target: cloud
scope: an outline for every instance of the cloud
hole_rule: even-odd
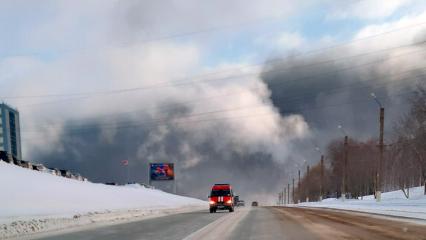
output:
[[[402,7],[403,7],[413,2],[412,0],[386,0],[385,2],[381,0],[360,0],[353,3],[345,4],[337,4],[337,7],[329,14],[328,18],[333,19],[340,19],[357,18],[367,20],[381,19],[390,16]]]
[[[306,44],[306,40],[298,33],[294,32],[283,32],[278,36],[277,41],[278,48],[288,50],[292,50],[297,49],[305,45]]]
[[[154,2],[138,1],[133,0],[129,1],[121,1],[117,3],[114,17],[118,17],[114,30],[118,32],[124,31],[124,34],[116,35],[126,38],[131,37],[135,39],[152,38],[181,33],[199,31],[226,26],[244,24],[267,19],[284,18],[293,15],[307,5],[309,1],[300,1],[296,3],[288,0],[282,1],[273,0],[259,1],[252,0],[248,1],[241,0],[229,1],[221,0],[209,3],[192,0],[182,2],[170,1]]]

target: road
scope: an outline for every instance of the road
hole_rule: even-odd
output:
[[[135,240],[174,240],[179,239],[188,240],[201,239],[205,240],[214,239],[244,240],[249,239],[282,239],[286,240],[295,239],[378,239],[414,239],[418,240],[426,239],[426,226],[384,218],[371,217],[365,214],[358,214],[326,210],[295,208],[271,207],[259,207],[255,208],[240,208],[234,213],[223,212],[211,214],[206,211],[179,214],[134,222],[96,228],[87,230],[50,236],[36,239],[43,240],[54,240],[58,239],[65,240],[108,240],[112,239]]]

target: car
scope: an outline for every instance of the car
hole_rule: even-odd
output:
[[[212,188],[209,197],[209,207],[210,213],[214,213],[218,210],[228,210],[229,212],[233,212],[234,210],[234,197],[231,185],[229,184],[215,184]]]
[[[33,164],[32,166],[31,162],[27,161],[25,161],[21,160],[19,163],[19,166],[30,169],[32,169]]]
[[[245,201],[243,200],[239,200],[236,205],[239,206],[244,207],[245,205]]]
[[[234,203],[236,203],[236,205],[239,201],[239,196],[234,196]]]
[[[114,182],[107,182],[104,184],[114,186],[118,186],[118,183]]]
[[[72,177],[72,173],[68,170],[64,169],[60,169],[61,176],[63,177],[70,178]]]
[[[33,164],[32,167],[33,170],[44,172],[48,170],[47,169],[44,165],[40,164]]]
[[[253,201],[251,206],[253,207],[257,207],[258,206],[258,202],[257,201]]]
[[[46,172],[53,175],[58,176],[58,174],[56,170],[52,168],[48,168],[44,171]]]

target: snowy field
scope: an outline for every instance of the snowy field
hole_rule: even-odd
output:
[[[89,223],[107,221],[113,221],[186,211],[208,207],[206,202],[197,199],[179,196],[163,192],[159,190],[148,189],[139,185],[119,186],[112,186],[79,181],[56,176],[46,173],[30,170],[0,161],[0,239],[35,232],[46,231],[73,226],[85,225]]]
[[[295,206],[328,208],[357,211],[395,216],[401,217],[414,218],[426,220],[426,197],[423,193],[424,189],[423,187],[410,188],[410,199],[406,198],[401,190],[397,191],[382,193],[382,202],[376,202],[373,195],[366,196],[361,200],[347,200],[343,201],[340,199],[325,199],[321,202],[300,203]]]

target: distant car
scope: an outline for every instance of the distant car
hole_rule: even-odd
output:
[[[30,169],[32,169],[32,168],[33,164],[32,166],[31,162],[25,161],[20,161],[19,164],[19,166]]]
[[[40,164],[33,164],[32,167],[33,170],[45,172],[47,171],[47,169],[44,165]]]
[[[21,160],[21,161],[16,162],[19,164],[17,165],[24,168],[28,168],[31,169],[32,167],[31,163],[30,162]]]
[[[77,173],[78,174],[72,173],[71,174],[70,178],[75,180],[79,180],[79,174]]]
[[[237,206],[239,206],[244,207],[245,205],[245,201],[244,200],[240,200],[237,202]]]
[[[54,168],[46,168],[46,171],[45,172],[49,173],[56,176],[61,176],[61,172],[58,170]]]
[[[78,173],[72,175],[72,179],[74,179],[80,181],[84,181],[84,178]]]
[[[253,207],[257,207],[258,206],[258,202],[257,201],[253,201],[251,205]]]
[[[117,186],[119,184],[115,182],[107,182],[104,184],[109,185]]]
[[[69,170],[61,169],[60,172],[62,177],[71,178],[72,174]]]
[[[229,210],[229,212],[233,212],[234,210],[234,198],[232,188],[230,184],[215,184],[212,188],[209,198],[210,213],[214,213],[218,210]]]

